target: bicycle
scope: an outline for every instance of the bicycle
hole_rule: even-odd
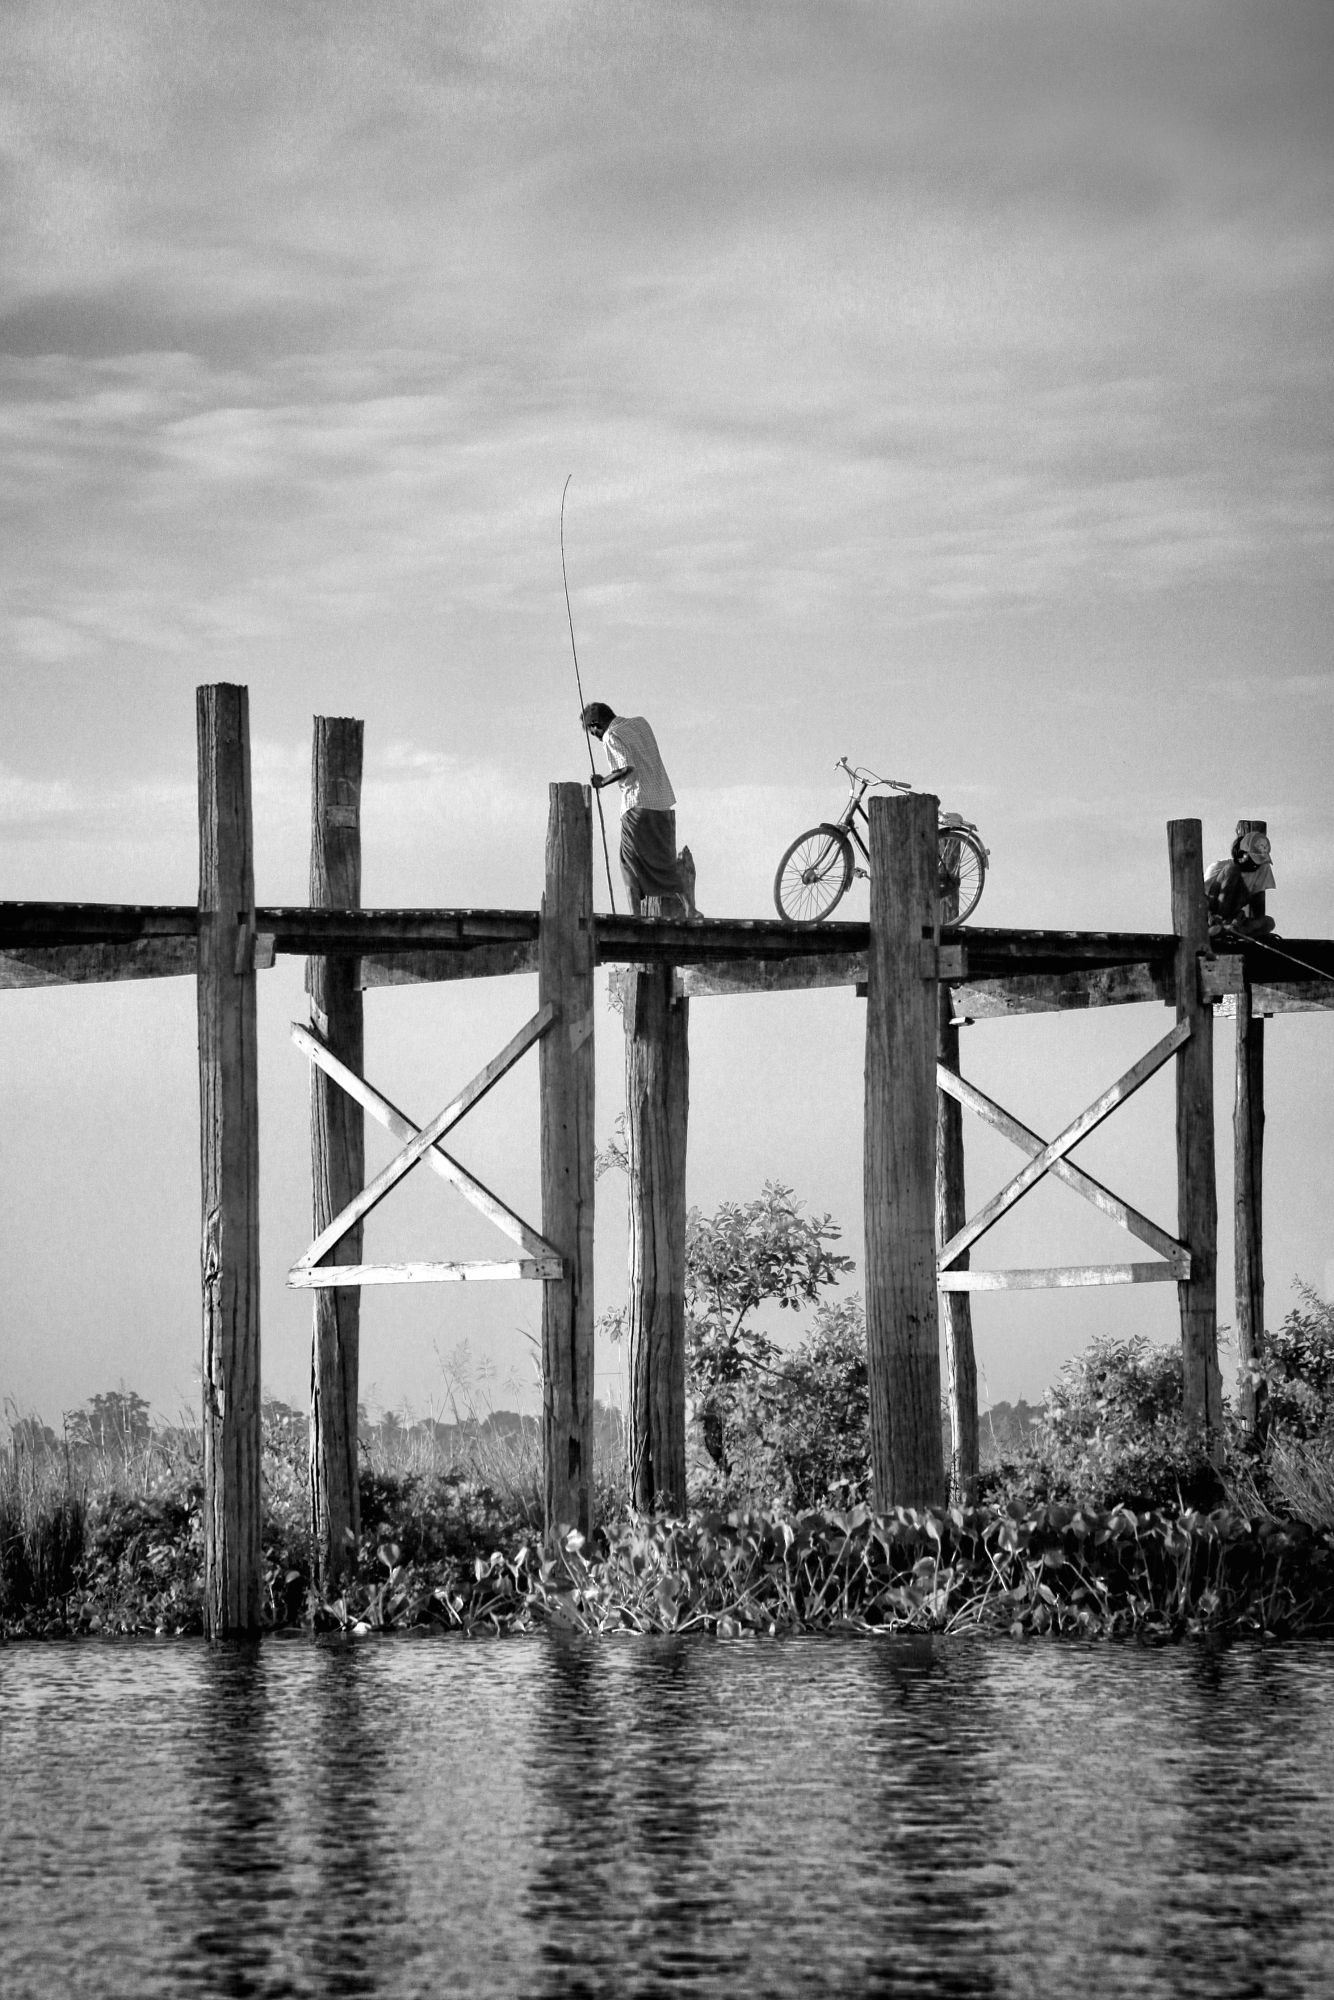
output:
[[[844,756],[834,766],[849,774],[850,798],[838,820],[804,832],[786,849],[775,876],[774,897],[779,916],[790,922],[810,925],[827,918],[856,878],[869,879],[869,852],[856,824],[858,818],[869,825],[863,801],[871,786],[881,785],[906,793],[914,788],[905,782],[885,779],[862,767],[852,767]],[[989,855],[974,825],[955,812],[939,814],[939,889],[943,922],[963,924],[976,908],[982,894]],[[854,844],[867,866],[858,866],[854,857]]]

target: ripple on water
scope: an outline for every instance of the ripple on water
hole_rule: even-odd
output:
[[[1243,1996],[1327,1993],[1334,1961],[1334,1649],[1239,1647],[1223,1652],[911,1641],[741,1643],[406,1639],[375,1643],[32,1645],[0,1653],[0,1961],[6,1995],[810,1994]]]

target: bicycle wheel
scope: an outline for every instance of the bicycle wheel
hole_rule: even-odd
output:
[[[942,923],[961,924],[972,914],[980,900],[985,880],[987,856],[986,851],[975,834],[962,828],[942,825],[939,829],[939,889]]]
[[[800,835],[784,853],[775,877],[774,897],[779,916],[793,923],[813,924],[827,917],[852,883],[854,867],[851,845],[841,828],[827,823]]]

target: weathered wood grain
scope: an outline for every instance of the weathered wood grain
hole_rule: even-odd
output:
[[[471,1282],[555,1279],[560,1277],[563,1265],[558,1257],[501,1261],[435,1262],[424,1261],[369,1265],[328,1265],[311,1268],[295,1266],[286,1279],[288,1289],[339,1290],[343,1288],[412,1283]]]
[[[674,998],[671,965],[627,969],[624,979],[626,1137],[629,1183],[629,1343],[628,1451],[632,1503],[640,1509],[683,1513],[686,1505],[685,1362],[685,1302],[686,1162],[689,1093],[688,1000]]]
[[[237,971],[237,939],[245,914],[253,908],[253,850],[247,689],[222,683],[197,689],[200,868],[197,983],[201,1122],[205,1624],[211,1637],[256,1631],[260,1624],[262,1595],[261,1506],[261,1371],[259,1275],[257,1031],[254,964]]]
[[[1174,1281],[1174,1269],[1166,1263],[1129,1262],[1111,1264],[1030,1268],[953,1270],[942,1273],[939,1280],[942,1290],[949,1292],[993,1290],[1040,1289]]]
[[[1178,1285],[1183,1361],[1183,1409],[1188,1422],[1203,1429],[1214,1452],[1221,1447],[1221,1383],[1217,1352],[1216,1279],[1217,1201],[1215,1171],[1212,1007],[1202,999],[1197,971],[1200,955],[1209,950],[1208,916],[1204,885],[1200,821],[1179,819],[1168,824],[1173,929],[1177,939],[1175,983],[1178,1024],[1189,1030],[1176,1061],[1176,1132],[1179,1238],[1191,1252],[1191,1276]]]
[[[448,950],[420,951],[361,956],[355,981],[360,989],[428,983],[536,972],[538,961],[538,944],[534,939],[476,945]]]
[[[563,1260],[563,1275],[544,1284],[542,1328],[545,1527],[549,1539],[571,1528],[587,1536],[592,1529],[594,1358],[593,1256],[594,1176],[594,947],[590,792],[576,783],[550,786],[539,966],[539,1000],[555,1014],[555,1029],[542,1043],[540,1059],[542,1197],[542,1235]]]
[[[1238,1399],[1240,1419],[1247,1430],[1255,1429],[1260,1407],[1260,1389],[1255,1379],[1261,1361],[1264,1327],[1263,1212],[1264,1079],[1265,1027],[1263,1018],[1255,1014],[1250,991],[1238,996],[1236,1015],[1236,1069],[1234,1111],[1234,1199],[1235,1311],[1238,1354]]]
[[[977,1377],[970,1301],[966,1293],[944,1289],[941,1300],[951,1432],[950,1495],[955,1503],[970,1504],[975,1497],[979,1468]],[[960,1103],[945,1091],[937,1089],[936,1242],[942,1246],[966,1221],[964,1144]],[[951,986],[942,980],[937,985],[937,1077],[947,1073],[957,1078],[959,1066],[959,1030],[955,1022]],[[957,906],[957,884],[942,899],[941,920],[949,922]]]
[[[357,1414],[359,1393],[359,1290],[347,1284],[333,1291],[318,1290],[313,1303],[310,1430],[310,1487],[312,1530],[318,1584],[328,1597],[336,1594],[339,1580],[355,1563],[360,1527]],[[361,720],[316,716],[313,725],[311,813],[310,896],[312,908],[356,909],[361,897],[360,805],[364,730]],[[311,1142],[314,1233],[318,1236],[362,1190],[365,1176],[364,1121],[362,1107],[317,1065],[311,1071]],[[363,1000],[356,984],[356,959],[318,955],[307,959],[306,980],[312,1018],[331,1054],[358,1074],[364,1066]],[[358,1221],[333,1246],[334,1264],[355,1267],[361,1263],[362,1227]]]
[[[871,908],[866,1041],[864,1172],[868,1360],[874,1500],[878,1509],[943,1504],[945,1485],[940,1422],[940,1361],[935,1255],[937,982],[922,975],[922,941],[935,941],[937,914],[937,800],[923,794],[870,801]]]
[[[151,936],[123,942],[24,948],[0,953],[0,991],[42,987],[194,975],[197,971],[198,957],[196,936]]]

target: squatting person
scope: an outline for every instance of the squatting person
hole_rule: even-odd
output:
[[[582,712],[581,721],[587,733],[604,744],[611,767],[607,775],[593,773],[592,784],[598,790],[616,783],[623,787],[619,859],[632,915],[640,916],[645,898],[678,898],[686,915],[689,907],[676,847],[675,795],[665,770],[651,726],[646,719],[619,717],[606,703],[592,702]]]

